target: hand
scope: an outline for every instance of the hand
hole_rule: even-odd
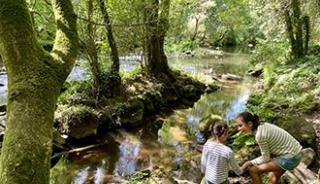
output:
[[[249,161],[246,161],[241,167],[242,170],[245,171],[250,167],[254,165]]]

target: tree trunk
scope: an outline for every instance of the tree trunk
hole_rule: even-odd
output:
[[[291,4],[289,6],[285,6],[285,10],[284,14],[287,32],[289,37],[289,40],[291,48],[291,53],[294,58],[299,58],[303,57],[305,53],[304,50],[303,34],[303,30],[302,25],[303,27],[303,22],[301,16],[300,4],[299,0],[291,0]]]
[[[193,35],[191,39],[192,42],[194,42],[198,34],[199,22],[200,16],[199,19],[196,15],[195,17],[195,22],[196,20],[195,26],[195,30]]]
[[[110,97],[115,96],[121,93],[121,78],[119,74],[120,66],[118,51],[115,39],[114,40],[113,34],[112,27],[107,9],[105,5],[104,0],[98,0],[101,12],[104,19],[105,29],[106,27],[109,46],[111,50],[110,56],[112,61],[111,71],[106,78],[104,82],[104,88],[102,91],[103,94]]]
[[[292,0],[291,4],[293,12],[293,23],[295,30],[295,49],[294,54],[296,58],[300,58],[304,56],[303,45],[303,39],[302,22],[301,15],[300,4],[299,0]]]
[[[310,18],[309,16],[305,16],[303,17],[304,33],[305,31],[304,38],[304,55],[307,55],[308,53],[309,46],[310,34]]]
[[[93,86],[95,94],[96,95],[98,96],[98,92],[101,87],[101,80],[100,82],[101,72],[100,67],[98,61],[98,57],[95,40],[95,32],[93,29],[92,17],[93,11],[93,0],[88,0],[88,13],[87,11],[88,21],[87,28],[88,38],[85,44],[85,48],[87,52],[88,53],[90,66],[93,78]]]
[[[146,62],[146,66],[145,68],[147,73],[151,75],[156,75],[160,73],[170,74],[169,66],[168,65],[167,58],[164,51],[164,41],[168,26],[168,18],[170,1],[168,0],[161,1],[161,12],[159,17],[159,0],[153,0],[150,2],[146,3],[145,10],[145,15],[147,24],[146,29],[147,36],[146,47],[147,57]]]
[[[170,0],[161,0],[160,6],[160,10],[159,19],[158,25],[160,29],[159,30],[159,34],[160,54],[161,60],[160,60],[162,64],[161,64],[163,67],[163,72],[167,74],[171,74],[170,69],[168,65],[168,62],[167,57],[165,53],[164,48],[165,37],[167,32],[169,28],[169,16],[170,4]]]
[[[295,45],[296,47],[295,41],[293,29],[290,13],[288,9],[286,10],[285,11],[285,20],[287,32],[289,38],[289,42],[291,47],[291,51],[292,53],[296,50]]]
[[[77,54],[78,46],[78,37],[76,27],[76,17],[70,0],[52,0],[52,4],[56,18],[57,29],[56,38],[53,49],[51,53],[46,53],[37,42],[29,11],[24,0],[0,0],[0,51],[6,68],[8,73],[8,93],[7,116],[6,129],[1,156],[0,169],[0,183],[9,184],[20,184],[24,183],[41,184],[45,184],[49,183],[49,178],[52,136],[54,112],[56,107],[56,101],[63,83],[70,72],[72,68]]]
[[[104,2],[104,0],[99,0],[99,3],[102,15],[104,19],[105,28],[107,29],[107,33],[108,41],[111,51],[110,55],[113,63],[112,64],[112,68],[111,66],[112,73],[119,73],[119,68],[120,66],[118,52],[117,46],[114,38],[111,24],[108,12]]]

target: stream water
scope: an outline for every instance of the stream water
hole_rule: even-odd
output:
[[[211,114],[216,114],[221,116],[230,124],[236,115],[236,114],[246,109],[245,104],[250,94],[251,82],[246,79],[240,83],[230,82],[223,83],[222,89],[217,92],[202,95],[192,108],[186,109],[175,110],[173,114],[167,117],[164,121],[172,122],[168,132],[172,135],[165,139],[162,137],[158,137],[157,133],[138,131],[132,132],[128,132],[124,130],[118,130],[109,135],[107,144],[90,150],[77,155],[70,155],[61,159],[55,167],[51,171],[51,184],[83,184],[92,183],[96,184],[109,183],[124,183],[128,177],[136,171],[148,168],[159,167],[169,169],[177,165],[182,158],[183,153],[187,152],[185,145],[191,142],[201,142],[203,138],[201,134],[194,131],[197,127],[201,119]],[[223,59],[211,57],[203,58],[170,58],[169,63],[171,67],[187,72],[200,79],[213,80],[209,75],[204,75],[208,72],[218,74],[230,73],[243,76],[245,72],[245,65],[248,60],[249,56],[244,54],[237,54],[227,53]],[[122,69],[127,71],[138,65],[138,63],[122,64]],[[188,126],[188,133],[183,127]]]
[[[169,169],[176,166],[182,158],[183,153],[188,151],[184,145],[203,141],[203,136],[195,131],[201,119],[212,114],[216,114],[222,116],[230,124],[236,115],[236,114],[246,109],[245,104],[250,94],[251,85],[250,80],[246,79],[241,82],[229,82],[223,83],[222,89],[217,92],[202,95],[192,108],[186,109],[175,110],[173,114],[167,117],[164,121],[170,122],[172,126],[168,129],[170,136],[166,138],[158,136],[157,132],[143,132],[143,130],[132,132],[128,132],[124,130],[118,130],[107,136],[107,144],[76,154],[71,154],[66,157],[63,157],[51,171],[50,184],[83,184],[124,183],[128,177],[137,171],[147,168],[159,167]],[[249,56],[245,54],[226,53],[223,58],[208,57],[200,58],[193,57],[185,58],[169,58],[169,65],[173,68],[185,71],[199,79],[213,82],[211,74],[222,74],[229,73],[244,76],[245,70],[245,65],[249,58]],[[77,64],[67,80],[84,80],[88,78],[87,71]],[[7,77],[5,73],[0,73],[0,105],[6,104],[7,84]],[[127,62],[121,62],[121,70],[125,72],[139,66],[139,62]],[[188,132],[184,127],[188,126]]]

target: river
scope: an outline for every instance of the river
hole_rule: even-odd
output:
[[[192,108],[175,110],[173,114],[164,119],[172,123],[170,128],[171,134],[170,138],[158,137],[156,133],[146,133],[141,130],[133,132],[128,132],[124,130],[119,130],[109,134],[107,140],[109,141],[106,145],[95,148],[77,155],[70,155],[61,159],[51,172],[51,184],[81,184],[92,183],[96,184],[109,183],[124,183],[129,176],[141,169],[157,167],[170,169],[179,163],[184,153],[188,151],[184,145],[203,141],[202,135],[196,131],[199,122],[202,118],[212,114],[216,114],[221,115],[229,124],[235,118],[236,114],[246,109],[245,105],[251,91],[251,84],[250,79],[245,78],[242,82],[229,82],[223,83],[221,91],[202,95]],[[250,57],[245,54],[239,54],[227,53],[223,59],[211,57],[201,58],[169,58],[169,63],[172,68],[182,70],[201,80],[214,81],[210,76],[212,73],[219,74],[230,73],[244,76],[245,70],[245,65]],[[139,63],[122,63],[122,70],[128,71],[135,67]],[[189,131],[181,127],[187,127]],[[208,71],[210,75],[207,75]]]
[[[245,104],[251,92],[251,84],[250,79],[245,78],[242,82],[226,82],[222,84],[222,89],[217,92],[202,95],[192,108],[175,110],[173,114],[165,118],[164,122],[170,122],[169,137],[158,137],[157,132],[143,132],[143,130],[138,130],[134,132],[128,132],[124,130],[118,130],[112,133],[107,136],[108,143],[104,145],[79,154],[71,154],[67,157],[63,157],[51,171],[50,184],[83,184],[92,183],[96,184],[111,183],[124,183],[129,176],[141,169],[157,167],[165,168],[169,169],[178,165],[185,152],[190,151],[184,145],[203,141],[202,135],[196,131],[200,120],[205,117],[211,114],[217,114],[223,117],[227,123],[231,123],[236,114],[246,109]],[[190,74],[200,80],[213,83],[212,74],[222,74],[229,73],[244,76],[246,70],[245,65],[250,57],[246,54],[234,53],[226,53],[223,58],[207,57],[181,57],[169,58],[169,63],[170,67],[183,71]],[[84,80],[88,78],[88,72],[80,65],[85,61],[81,61],[74,68],[67,80]],[[1,105],[6,104],[7,86],[7,75],[4,73],[0,73],[0,101]],[[138,66],[138,62],[130,62],[126,61],[121,63],[121,67],[122,72],[127,72]]]

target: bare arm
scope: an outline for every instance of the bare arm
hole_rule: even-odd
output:
[[[229,165],[230,169],[234,171],[237,175],[239,175],[243,174],[244,170],[241,168],[239,166],[234,157],[233,153],[231,153],[230,156]]]

